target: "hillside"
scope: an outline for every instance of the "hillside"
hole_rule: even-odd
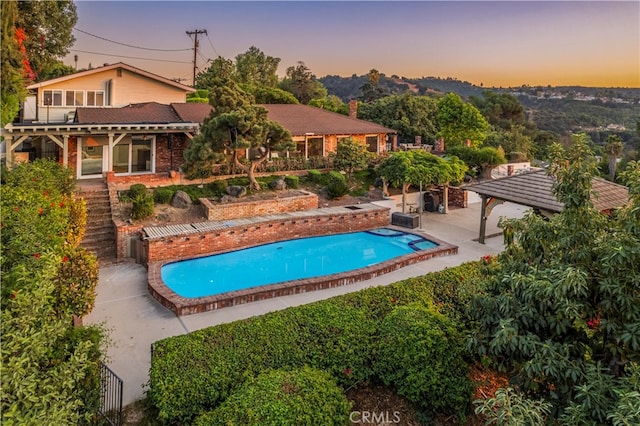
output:
[[[549,86],[525,86],[510,88],[485,88],[449,77],[445,78],[432,77],[410,78],[380,74],[379,85],[387,96],[409,92],[418,95],[440,96],[451,91],[466,99],[471,96],[482,97],[483,91],[488,90],[506,92],[516,96],[527,111],[528,118],[536,124],[538,129],[562,135],[577,131],[587,131],[598,144],[602,137],[606,137],[606,132],[628,133],[627,137],[622,136],[624,140],[635,139],[636,124],[640,119],[640,89],[630,88],[596,88],[576,86],[553,87]],[[355,74],[350,77],[342,77],[333,75],[317,78],[327,89],[329,94],[336,95],[346,103],[351,99],[358,99],[362,94],[361,88],[367,81],[367,75],[356,76]]]

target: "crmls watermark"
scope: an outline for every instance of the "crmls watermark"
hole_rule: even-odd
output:
[[[391,412],[389,411],[354,411],[350,413],[349,418],[352,424],[373,424],[378,425],[395,424],[399,424],[401,420],[400,416],[400,412],[396,411]]]

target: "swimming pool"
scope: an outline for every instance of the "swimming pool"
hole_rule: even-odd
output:
[[[438,244],[418,235],[387,228],[380,228],[374,230],[344,234],[304,238],[273,243],[226,253],[165,264],[161,268],[161,279],[170,290],[183,298],[198,298],[291,281],[338,274],[372,266],[418,251],[436,248]]]

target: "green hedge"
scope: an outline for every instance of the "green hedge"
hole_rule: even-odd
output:
[[[350,405],[341,388],[337,386],[330,375],[322,371],[308,367],[288,371],[278,370],[270,370],[260,374],[257,378],[251,378],[239,389],[232,394],[216,409],[202,415],[196,419],[194,426],[234,425],[243,426],[288,425],[305,426],[303,425],[343,426],[347,424]]]
[[[285,177],[285,182],[287,186],[287,187],[295,189],[298,188],[299,184],[299,177],[295,175],[286,176]]]
[[[165,187],[159,187],[154,189],[153,194],[153,198],[155,203],[160,204],[169,204],[175,192],[173,189]]]
[[[418,305],[400,306],[385,317],[380,328],[380,335],[378,340],[377,355],[374,359],[374,371],[384,384],[393,386],[399,394],[405,396],[428,415],[439,413],[456,414],[461,421],[466,413],[473,389],[469,376],[469,367],[463,359],[464,346],[462,342],[463,338],[452,321],[434,309]]]
[[[291,369],[306,365],[327,371],[344,389],[359,382],[379,379],[373,370],[382,323],[386,316],[399,307],[410,304],[426,307],[432,306],[444,313],[456,318],[464,318],[464,305],[481,272],[477,261],[386,286],[370,288],[338,297],[209,328],[155,342],[151,364],[149,398],[159,411],[159,418],[167,423],[178,422],[189,423],[200,414],[218,407],[250,377],[254,377],[267,369]],[[448,329],[442,334],[452,338]],[[461,410],[470,408],[470,401]]]

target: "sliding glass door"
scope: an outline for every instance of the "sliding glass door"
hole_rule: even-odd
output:
[[[153,158],[152,154],[155,147],[155,138],[132,138],[129,142],[125,141],[119,142],[114,148],[113,157],[113,172],[118,173],[126,174],[152,172],[154,169]]]

